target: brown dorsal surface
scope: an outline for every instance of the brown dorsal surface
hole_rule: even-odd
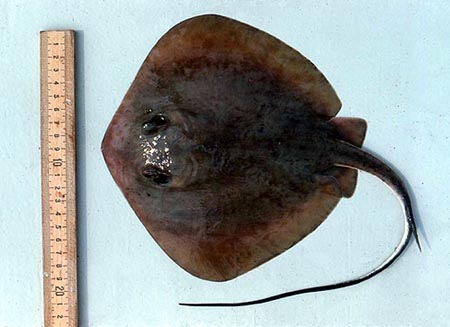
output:
[[[218,15],[206,15],[193,18],[176,25],[162,37],[148,55],[109,126],[102,144],[102,151],[111,174],[140,220],[162,249],[178,264],[188,272],[203,279],[219,281],[229,280],[258,266],[283,252],[314,231],[326,218],[343,196],[351,196],[356,184],[356,174],[350,167],[360,168],[357,161],[347,158],[347,153],[356,156],[363,141],[366,126],[359,119],[333,119],[341,105],[333,89],[316,67],[300,53],[268,34],[248,25]],[[377,170],[369,164],[362,168]]]

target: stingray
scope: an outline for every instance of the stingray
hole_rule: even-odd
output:
[[[209,281],[227,281],[247,272],[286,251],[315,230],[327,217],[342,197],[350,198],[355,191],[358,169],[375,175],[391,188],[401,202],[405,218],[405,230],[400,242],[392,254],[375,269],[362,276],[343,282],[284,293],[255,301],[232,303],[182,303],[188,305],[236,306],[262,303],[297,294],[341,288],[368,280],[388,267],[401,255],[414,234],[419,245],[410,197],[404,183],[397,173],[379,158],[361,149],[367,126],[365,119],[337,117],[341,103],[334,90],[322,73],[304,56],[278,39],[249,25],[219,15],[203,15],[186,20],[173,27],[159,40],[147,56],[108,127],[102,143],[102,152],[111,174],[138,217],[153,238],[170,258],[190,274]]]

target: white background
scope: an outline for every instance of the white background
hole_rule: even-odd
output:
[[[2,175],[0,185],[0,327],[42,326],[42,309],[39,120],[39,30],[62,28],[77,30],[78,96],[79,292],[80,326],[425,326],[445,326],[450,324],[450,247],[449,186],[450,24],[450,6],[443,1],[150,1],[1,1],[0,6],[0,162]],[[181,269],[162,252],[137,219],[113,181],[101,156],[100,145],[106,127],[145,57],[160,36],[179,21],[202,13],[218,13],[246,22],[274,35],[300,51],[317,65],[335,88],[343,103],[340,115],[366,118],[369,124],[365,146],[392,164],[407,178],[416,199],[424,250],[420,255],[414,245],[389,270],[369,281],[347,289],[300,296],[264,305],[241,308],[187,308],[176,305],[180,301],[237,301],[253,299],[288,290],[344,280],[370,270],[391,252],[399,240],[403,228],[400,208],[395,198],[383,184],[371,176],[362,174],[355,195],[350,199],[341,201],[338,207],[315,233],[284,254],[253,271],[227,283],[212,283],[195,278]]]

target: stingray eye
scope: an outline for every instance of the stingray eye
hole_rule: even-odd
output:
[[[167,172],[162,170],[157,167],[151,165],[147,165],[143,168],[142,173],[142,175],[146,178],[151,180],[155,183],[162,186],[167,184],[171,181],[172,177],[171,177],[170,173]]]
[[[143,134],[147,135],[155,133],[161,128],[168,124],[169,120],[165,116],[161,115],[156,115],[151,119],[143,124],[142,126],[142,130]]]

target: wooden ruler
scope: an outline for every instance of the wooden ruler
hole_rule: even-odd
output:
[[[46,327],[55,326],[77,326],[77,266],[76,233],[75,142],[75,90],[74,31],[44,31],[40,33],[41,97],[41,151],[42,185],[42,199],[44,306],[44,319]]]

